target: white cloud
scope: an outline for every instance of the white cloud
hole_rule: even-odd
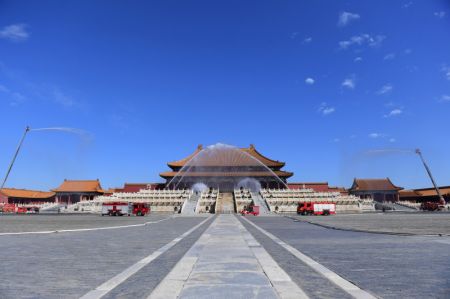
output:
[[[351,78],[346,78],[342,83],[341,85],[344,87],[348,88],[349,89],[354,89],[356,86],[355,79]]]
[[[450,81],[450,67],[449,67],[445,65],[444,65],[441,70],[444,74],[448,81],[449,79]]]
[[[393,60],[396,56],[396,54],[394,53],[388,53],[390,54],[386,54],[383,59],[386,60]]]
[[[405,8],[408,8],[414,3],[411,1],[407,3],[406,3],[401,7]]]
[[[403,110],[398,108],[391,110],[388,114],[384,115],[385,118],[398,116],[402,114],[403,112]]]
[[[378,133],[370,133],[368,136],[371,138],[375,139],[380,138],[384,136],[384,134]]]
[[[312,42],[312,37],[306,37],[303,41],[303,43],[307,44],[311,42]]]
[[[294,32],[292,33],[291,33],[290,37],[291,39],[295,39],[299,33],[300,32]]]
[[[335,112],[335,108],[328,105],[326,104],[328,103],[323,102],[318,109],[318,112],[325,116],[330,114],[334,112]]]
[[[313,78],[309,77],[305,79],[305,83],[309,85],[313,85],[315,82],[315,80]]]
[[[354,62],[361,62],[363,60],[362,57],[356,57],[354,60]]]
[[[11,106],[18,106],[18,105],[23,103],[26,99],[26,97],[20,93],[18,92],[12,92],[11,95],[12,101],[10,103]]]
[[[331,114],[331,113],[335,112],[335,108],[333,107],[328,107],[324,109],[323,109],[322,113],[325,115]]]
[[[435,16],[441,19],[445,17],[446,16],[446,12],[444,11],[438,11],[440,12],[435,12],[434,15]]]
[[[0,84],[0,92],[9,93],[9,89],[3,85]]]
[[[383,41],[386,37],[382,35],[372,36],[368,34],[363,34],[359,35],[353,36],[348,40],[342,41],[339,42],[339,47],[342,49],[347,49],[352,46],[354,45],[361,46],[367,45],[370,47],[376,47],[380,46]]]
[[[393,89],[393,86],[390,84],[385,84],[385,86],[384,84],[378,92],[377,90],[377,94],[382,95],[390,93]]]
[[[360,19],[360,15],[355,13],[347,12],[346,13],[345,11],[340,13],[338,21],[338,25],[343,27],[344,26],[355,20],[356,20]]]
[[[5,86],[0,84],[0,92],[4,93],[9,100],[10,100],[9,105],[12,106],[18,106],[18,105],[23,103],[26,99],[26,97],[22,94],[18,92],[10,90],[10,89]]]
[[[340,142],[340,138],[334,138],[333,141],[337,143]]]
[[[72,98],[65,94],[60,90],[57,88],[56,88],[52,91],[53,101],[56,103],[61,105],[65,107],[71,107],[75,105],[76,103]]]
[[[450,102],[450,95],[442,95],[440,101],[441,102]]]
[[[396,140],[396,139],[392,137],[388,137],[390,136],[388,134],[373,132],[375,133],[372,133],[368,134],[368,137],[372,139],[379,139],[386,140],[386,138],[390,138],[387,140],[392,143],[397,141]]]
[[[6,39],[12,41],[18,42],[27,40],[29,38],[29,34],[26,30],[26,25],[24,24],[14,24],[3,27],[0,31],[0,38]]]

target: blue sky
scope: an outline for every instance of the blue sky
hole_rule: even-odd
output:
[[[120,186],[125,182],[160,182],[158,173],[167,170],[166,162],[186,157],[200,144],[208,145],[219,142],[245,147],[252,143],[266,156],[287,162],[285,169],[296,174],[290,181],[327,181],[332,185],[350,187],[353,177],[390,177],[396,184],[406,187],[423,187],[431,185],[418,158],[405,150],[421,148],[440,186],[450,184],[449,123],[450,101],[450,2],[436,0],[394,1],[390,0],[344,1],[168,1],[0,1],[0,175],[4,173],[24,128],[69,127],[84,131],[81,135],[54,131],[36,131],[29,134],[7,185],[14,187],[46,189],[55,187],[64,179],[101,179],[104,187]]]

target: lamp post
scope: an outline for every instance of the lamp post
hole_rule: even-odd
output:
[[[31,129],[28,125],[25,129],[24,133],[19,143],[15,153],[7,171],[7,172],[0,188],[1,189],[3,189],[6,182],[13,166],[16,159],[23,143],[25,138],[27,134]]]
[[[436,191],[439,198],[439,202],[441,205],[445,205],[445,200],[440,192],[439,188],[437,186],[429,168],[424,159],[420,150],[421,149],[416,149],[415,151],[419,156],[429,176]]]

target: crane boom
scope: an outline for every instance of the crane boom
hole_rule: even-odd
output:
[[[0,188],[1,189],[3,189],[6,182],[13,166],[16,159],[23,143],[25,138],[27,134],[30,130],[30,128],[28,125],[25,129],[25,131],[19,143],[15,153],[7,171],[7,172]]]
[[[429,176],[436,191],[439,198],[440,204],[445,205],[445,200],[442,195],[438,187],[427,164],[424,159],[420,150],[421,149],[416,149],[416,151],[415,151],[419,156]]]

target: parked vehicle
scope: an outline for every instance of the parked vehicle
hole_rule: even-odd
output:
[[[133,205],[132,214],[138,216],[144,216],[150,213],[150,208],[148,204],[144,203],[133,203]]]
[[[102,206],[102,210],[101,214],[102,216],[106,215],[111,216],[122,216],[126,215],[129,216],[133,215],[138,216],[145,216],[150,212],[150,208],[148,204],[144,203],[117,202],[105,202]]]
[[[102,210],[101,214],[102,216],[106,215],[111,216],[122,216],[126,215],[130,216],[131,212],[131,204],[127,202],[104,202],[102,206]]]
[[[1,212],[7,214],[7,213],[11,213],[11,214],[16,212],[16,208],[15,204],[3,204],[1,207]]]
[[[423,202],[421,205],[421,210],[428,211],[439,211],[443,209],[444,207],[442,204],[441,206],[439,202]]]
[[[297,213],[303,215],[324,215],[322,216],[332,215],[336,213],[336,207],[335,203],[327,203],[307,202],[299,202],[298,205],[297,209]]]
[[[27,209],[28,208],[24,207],[20,206],[22,207],[16,207],[16,214],[25,214],[27,213]]]
[[[248,205],[250,206],[245,209],[244,209],[240,212],[242,216],[249,215],[258,216],[259,214],[259,206],[253,205]]]

